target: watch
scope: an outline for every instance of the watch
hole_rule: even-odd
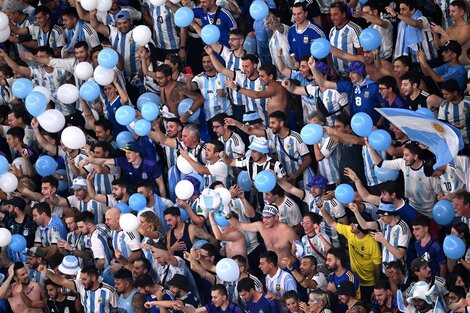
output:
[[[240,85],[236,85],[236,91],[238,92],[241,88],[241,86]]]
[[[186,111],[190,114],[188,115],[192,115],[195,113],[191,110],[189,109]]]
[[[225,219],[229,220],[232,216],[232,213],[230,212],[225,215]]]

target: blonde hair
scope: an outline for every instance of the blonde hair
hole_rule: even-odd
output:
[[[154,212],[150,211],[145,211],[147,212],[143,212],[140,216],[143,218],[149,223],[149,228],[151,228],[146,230],[148,231],[156,231],[162,233],[163,233],[163,227],[161,222]]]

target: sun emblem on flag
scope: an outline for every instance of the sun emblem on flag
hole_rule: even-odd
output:
[[[435,130],[439,133],[441,134],[445,132],[444,128],[439,124],[437,123],[432,123],[432,125],[434,129]]]

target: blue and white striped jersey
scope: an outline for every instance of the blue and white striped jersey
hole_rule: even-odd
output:
[[[439,108],[438,119],[442,120],[460,129],[463,139],[465,144],[470,144],[470,98],[464,98],[458,103],[454,103],[450,101],[444,101]]]
[[[370,154],[368,147],[364,145],[362,148],[362,152],[364,168],[364,173],[366,178],[367,186],[371,187],[383,183],[382,181],[378,179],[376,173],[375,175],[374,167],[374,163]]]
[[[91,211],[94,215],[94,224],[101,224],[105,222],[104,215],[108,208],[106,205],[93,199],[91,199],[87,202],[78,199],[75,195],[72,195],[66,198],[69,207],[73,207],[77,208],[80,212]]]
[[[231,132],[230,137],[226,140],[222,137],[217,138],[223,143],[224,143],[225,149],[225,153],[228,157],[233,158],[240,158],[245,156],[245,145],[243,141],[240,136],[236,133],[235,132]]]
[[[148,0],[146,0],[145,5],[148,9],[153,23],[153,38],[155,42],[157,48],[168,50],[174,50],[179,49],[180,45],[180,38],[174,20],[174,14],[170,7],[166,4],[160,6],[156,6]]]
[[[96,11],[96,17],[99,22],[105,25],[109,25],[116,26],[117,20],[116,16],[122,11],[127,11],[134,22],[136,21],[140,21],[142,17],[142,13],[134,8],[129,6],[121,6],[121,10],[114,14],[107,12]],[[144,5],[146,4],[141,4]]]
[[[344,26],[340,29],[333,27],[330,31],[329,38],[331,45],[347,53],[352,54],[357,54],[357,48],[360,48],[359,37],[362,30],[360,26],[350,21]],[[349,62],[345,61],[341,59],[336,56],[332,55],[333,65],[335,69],[339,74],[344,75],[349,72]]]
[[[245,214],[245,208],[240,198],[232,198],[231,202],[229,204],[230,211],[231,211],[235,212],[238,216],[239,221],[242,223],[251,223],[250,218],[248,218]],[[243,232],[245,238],[246,244],[247,254],[249,254],[258,247],[259,244],[257,236],[257,233],[251,232]]]
[[[114,50],[115,50],[121,55],[124,60],[124,69],[125,75],[128,80],[133,78],[134,75],[138,74],[141,66],[141,63],[137,52],[138,48],[137,44],[133,41],[132,35],[133,29],[126,33],[120,32],[117,27],[111,26],[108,25],[109,29],[109,36],[108,38]]]
[[[319,256],[312,247],[313,246],[320,253],[325,257],[327,253],[324,246],[322,242],[318,237],[316,234],[314,237],[309,237],[308,235],[304,235],[301,240],[303,246],[304,252],[303,256],[311,255],[315,257],[317,261],[317,266],[324,266],[325,262],[323,258]],[[331,244],[330,238],[329,237],[325,237],[326,240]]]
[[[111,261],[114,257],[114,253],[110,239],[107,233],[103,229],[99,229],[97,224],[97,227],[92,234],[88,234],[85,238],[85,242],[86,248],[91,249],[93,256],[93,260],[100,259],[104,259],[105,263],[104,264],[104,268],[111,264]]]
[[[34,25],[27,26],[29,33],[32,37],[33,40],[37,40],[38,47],[43,46],[48,46],[54,50],[56,50],[61,47],[65,46],[65,36],[63,30],[60,26],[56,25],[53,26],[52,30],[48,32],[44,32],[40,26]]]
[[[437,178],[440,183],[441,188],[442,192],[444,195],[448,195],[456,192],[464,188],[464,184],[463,182],[459,177],[463,176],[463,173],[459,172],[460,170],[449,164],[446,167],[446,169],[443,174],[442,174]]]
[[[106,283],[101,282],[99,288],[95,290],[87,290],[83,284],[82,284],[79,276],[78,275],[74,282],[76,291],[80,294],[81,302],[85,313],[110,313],[113,309],[117,308],[118,302],[118,296],[114,288]]]
[[[331,138],[325,133],[321,139],[318,144],[321,152],[324,157],[325,158],[318,162],[318,171],[320,175],[324,176],[328,180],[328,184],[333,184],[337,182],[340,178],[339,168],[340,150],[335,148],[338,148],[339,143]]]
[[[74,53],[74,46],[77,42],[82,41],[86,41],[90,49],[91,49],[99,45],[100,43],[97,33],[91,26],[89,23],[79,20],[75,28],[71,29],[67,29],[65,32],[66,38],[66,44],[63,49],[63,52],[69,52]]]
[[[122,252],[123,257],[129,258],[133,252],[140,250],[140,246],[141,240],[140,234],[136,231],[132,232],[119,231],[112,230],[111,233],[112,244],[115,251],[118,250]]]
[[[219,90],[225,91],[226,87],[226,78],[223,74],[219,73],[213,76],[209,76],[203,72],[194,77],[192,81],[196,84],[201,93],[204,98],[204,109],[206,117],[206,122],[212,118],[216,115],[220,113],[227,113],[228,115],[232,115],[232,111],[231,104],[229,100],[226,96],[221,97],[218,93]]]
[[[263,98],[257,99],[249,97],[237,92],[236,95],[238,105],[245,105],[245,112],[249,112],[253,111],[258,112],[260,116],[263,120],[264,124],[267,125],[267,117],[265,111],[267,99]],[[234,81],[242,88],[251,90],[256,91],[262,91],[266,88],[258,77],[254,80],[249,79],[243,72],[235,71],[235,77]],[[264,111],[259,111],[259,107],[264,108]]]
[[[344,107],[348,106],[348,98],[346,93],[341,93],[336,90],[332,89],[325,89],[323,92],[319,87],[312,84],[305,85],[305,90],[314,103],[315,107],[311,111],[317,111],[317,105],[316,100],[318,96],[323,103],[326,109],[331,115],[326,117],[326,126],[334,126],[334,122],[335,116],[339,115],[342,111]]]
[[[400,247],[408,249],[408,245],[411,238],[411,233],[409,228],[405,221],[399,219],[398,223],[392,226],[384,223],[380,220],[376,221],[379,226],[379,229],[382,233],[384,237],[390,244],[396,248]],[[386,265],[393,261],[397,261],[397,258],[382,244],[382,270],[385,274]]]
[[[65,240],[66,238],[66,232],[65,227],[62,222],[57,216],[53,216],[50,221],[48,225],[39,225],[35,233],[35,238],[34,242],[41,244],[42,247],[47,247],[54,244],[57,244],[58,241],[62,239]]]

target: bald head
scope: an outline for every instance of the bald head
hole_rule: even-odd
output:
[[[121,211],[117,208],[115,207],[111,207],[113,208],[108,209],[105,214],[105,222],[108,227],[113,230],[120,230],[119,220],[121,215]]]

